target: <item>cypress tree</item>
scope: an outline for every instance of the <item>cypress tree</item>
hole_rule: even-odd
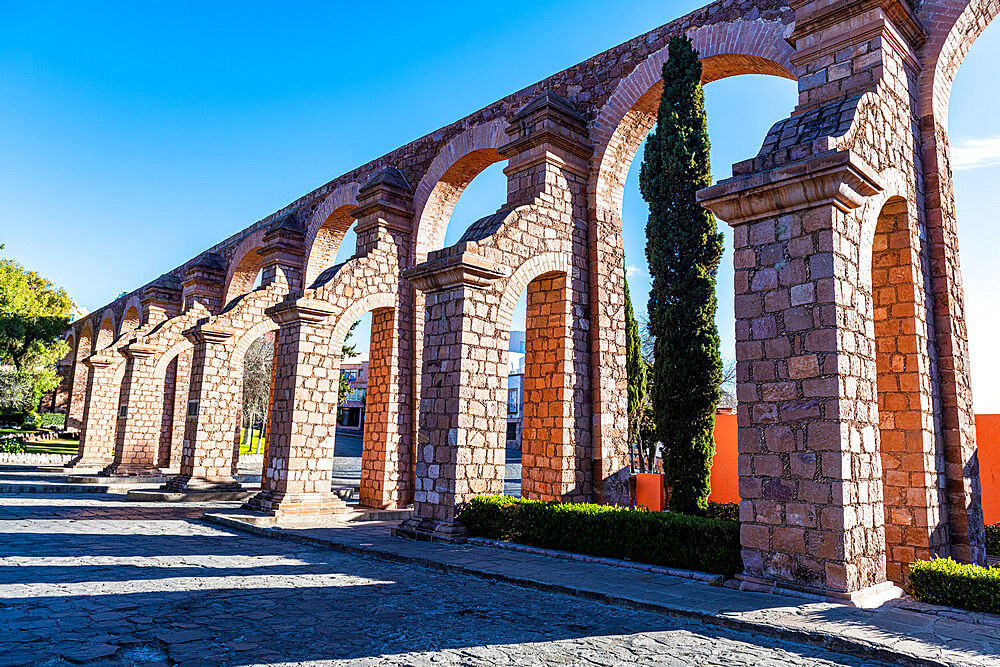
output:
[[[641,192],[649,207],[646,253],[652,279],[649,303],[650,330],[655,338],[651,380],[654,421],[664,448],[664,470],[671,493],[672,510],[697,514],[705,511],[710,490],[709,477],[714,448],[715,411],[719,400],[722,368],[715,317],[717,307],[715,279],[723,248],[723,236],[718,232],[713,215],[696,202],[695,191],[711,185],[708,136],[699,55],[685,35],[669,41],[669,60],[663,65],[663,91],[657,117],[657,127],[647,140],[640,176]]]
[[[641,342],[638,323],[635,317],[629,291],[628,283],[626,278],[624,286],[627,389],[627,399],[629,422],[629,438],[631,444],[638,444],[639,438],[639,427],[641,423],[648,392],[646,361],[642,357]]]

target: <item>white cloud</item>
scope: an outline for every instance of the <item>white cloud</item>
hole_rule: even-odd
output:
[[[637,266],[633,265],[627,265],[625,269],[626,273],[626,276],[630,276],[640,274],[644,274],[645,270]]]
[[[965,137],[954,142],[951,153],[953,170],[958,171],[1000,165],[1000,136],[977,139]]]

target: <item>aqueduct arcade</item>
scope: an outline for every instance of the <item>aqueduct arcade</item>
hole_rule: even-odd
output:
[[[699,193],[702,203],[735,229],[739,457],[744,586],[792,586],[854,599],[885,596],[913,559],[938,554],[981,563],[984,539],[947,132],[949,86],[969,46],[1000,9],[986,0],[721,0],[522,90],[334,180],[161,277],[73,324],[69,418],[82,427],[78,464],[122,476],[174,471],[168,487],[185,491],[235,488],[243,355],[253,340],[273,335],[275,356],[262,487],[246,506],[278,516],[341,511],[344,503],[330,492],[341,344],[358,315],[372,311],[371,376],[361,494],[365,506],[414,508],[401,533],[446,538],[462,533],[455,509],[469,496],[503,492],[503,410],[511,319],[517,296],[528,291],[523,494],[533,498],[627,504],[628,457],[624,352],[622,198],[628,168],[655,120],[660,74],[670,37],[686,32],[702,55],[705,82],[743,74],[768,74],[798,80],[799,103],[789,118],[776,122],[757,156],[734,166],[733,177]],[[503,161],[508,193],[451,247],[442,247],[449,216],[461,192],[484,168]],[[346,231],[356,222],[357,247],[349,261],[332,265]]]

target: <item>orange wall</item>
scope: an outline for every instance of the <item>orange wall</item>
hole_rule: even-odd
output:
[[[1000,522],[1000,415],[995,414],[976,415],[976,426],[978,453],[980,471],[982,503],[985,523],[988,525]]]
[[[989,525],[1000,522],[1000,413],[976,415],[977,441],[981,483],[981,492],[985,523]],[[717,414],[715,431],[716,451],[711,472],[711,502],[739,502],[738,486],[737,415]]]
[[[709,501],[722,503],[739,502],[738,485],[737,416],[733,414],[716,414],[716,420],[715,431],[716,451],[711,471],[710,481],[712,490]]]

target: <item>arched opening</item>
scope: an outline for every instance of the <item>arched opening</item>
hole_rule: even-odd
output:
[[[725,54],[702,58],[713,182],[730,177],[731,165],[757,153],[775,119],[787,117],[797,102],[797,86],[786,65],[765,58],[735,54]],[[624,115],[602,158],[596,198],[599,219],[620,232],[624,258],[620,260],[622,274],[628,282],[631,300],[643,340],[643,354],[652,360],[652,339],[647,329],[649,293],[652,281],[646,256],[646,225],[649,209],[640,192],[639,179],[645,141],[654,128],[663,82],[657,79]],[[716,318],[723,364],[723,395],[717,410],[716,427],[716,467],[730,474],[712,477],[712,501],[739,502],[738,480],[733,472],[737,469],[736,416],[736,366],[735,275],[733,229],[719,220],[718,229],[724,236],[724,253],[719,266],[716,293],[718,300]],[[624,319],[616,325],[624,329]],[[662,471],[657,462],[652,469]]]
[[[154,374],[154,381],[162,386],[161,405],[162,404],[157,465],[161,470],[175,471],[179,469],[181,454],[183,446],[185,420],[189,394],[193,345],[185,339],[172,346],[158,361]]]
[[[356,222],[349,212],[355,208],[355,204],[347,204],[334,209],[325,219],[317,231],[309,249],[309,255],[306,262],[306,271],[305,286],[310,286],[323,271],[347,259],[354,254],[356,239],[353,229]]]
[[[139,327],[141,318],[139,308],[132,304],[126,311],[122,319],[119,335],[133,331]]]
[[[262,456],[267,435],[269,411],[272,391],[275,332],[267,332],[249,345],[244,356],[242,381],[243,387],[239,422],[241,426],[239,456],[249,455]]]
[[[227,281],[225,296],[225,305],[237,297],[250,292],[260,286],[263,259],[259,253],[261,246],[255,245],[244,253],[231,271]]]
[[[995,249],[1000,242],[1000,232],[993,223],[1000,198],[994,183],[1000,175],[1000,125],[990,111],[1000,102],[1000,92],[995,85],[997,60],[1000,56],[1000,27],[995,19],[1000,8],[997,2],[973,0],[964,6],[949,34],[940,36],[943,43],[934,72],[933,98],[925,101],[923,126],[931,130],[923,135],[929,189],[927,223],[935,270],[935,334],[944,342],[939,347],[942,413],[949,460],[963,460],[970,471],[978,460],[983,521],[988,525],[1000,523],[1000,385],[995,379],[1000,371],[1000,356],[995,354],[995,332],[1000,323],[1000,299],[995,288]],[[959,559],[965,558],[962,535],[969,533],[971,542],[978,520],[975,499],[961,480],[950,477],[948,491],[953,555]]]
[[[114,341],[115,337],[115,328],[114,321],[109,313],[103,320],[98,331],[93,351],[98,352],[104,349]]]
[[[83,425],[84,404],[86,395],[88,370],[83,361],[93,353],[92,343],[93,333],[89,323],[84,325],[76,342],[73,359],[72,372],[72,382],[70,391],[67,421],[67,429],[80,430]]]

